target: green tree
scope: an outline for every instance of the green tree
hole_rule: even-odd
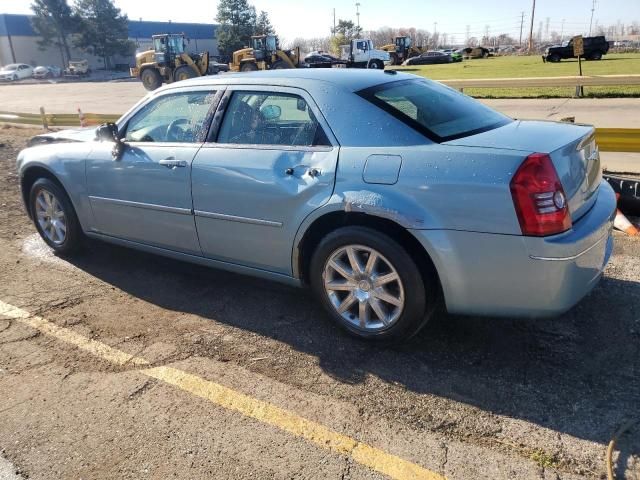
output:
[[[76,15],[80,20],[78,34],[75,39],[76,46],[102,58],[106,69],[111,67],[111,58],[115,55],[130,55],[133,50],[133,44],[128,39],[128,17],[121,13],[120,9],[115,6],[112,0],[76,0],[74,11]]]
[[[352,39],[359,37],[362,32],[362,28],[356,25],[351,21],[344,20],[340,19],[336,27],[332,28],[331,49],[333,54],[340,55],[341,46],[349,44]]]
[[[35,31],[41,38],[38,42],[39,47],[43,50],[53,45],[59,48],[65,66],[71,58],[68,39],[67,38],[72,31],[74,21],[72,11],[66,0],[34,0],[31,8],[35,16],[30,20]]]
[[[261,11],[257,18],[257,21],[254,35],[275,35],[275,30],[270,21],[268,15],[267,11]]]
[[[341,36],[349,42],[353,39],[359,37],[362,32],[362,28],[356,25],[351,21],[339,19],[337,26],[333,30],[332,28],[332,33],[336,36]]]
[[[256,28],[257,20],[255,7],[251,6],[247,0],[220,0],[216,19],[219,24],[218,33],[218,48],[223,54],[230,55],[235,51],[249,45],[251,37]]]

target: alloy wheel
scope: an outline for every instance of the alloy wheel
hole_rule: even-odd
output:
[[[388,329],[399,319],[404,308],[405,300],[404,289],[399,274],[389,260],[373,248],[361,245],[348,245],[335,250],[329,257],[324,266],[323,275],[324,290],[336,312],[346,321],[358,329],[371,332]]]
[[[52,243],[56,245],[60,245],[64,243],[67,235],[67,219],[61,204],[52,192],[42,189],[36,197],[35,206],[35,212],[37,221],[45,237]]]

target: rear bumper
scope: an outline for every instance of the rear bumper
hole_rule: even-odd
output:
[[[612,228],[616,205],[615,195],[607,182],[601,182],[596,203],[569,231],[559,235],[541,238],[456,231],[430,230],[413,230],[412,232],[430,254],[439,273],[447,309],[451,313],[477,315],[535,317],[554,316],[569,310],[594,288],[600,278],[613,250]]]

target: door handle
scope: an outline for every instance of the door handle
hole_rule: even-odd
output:
[[[180,168],[187,167],[187,162],[183,160],[177,160],[172,157],[170,157],[159,161],[159,164],[172,169],[180,167]]]

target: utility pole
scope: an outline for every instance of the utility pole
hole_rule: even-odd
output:
[[[530,53],[533,49],[533,29],[534,25],[535,9],[535,0],[533,0],[530,30],[528,46],[528,50]]]
[[[434,49],[438,48],[437,47],[437,38],[436,34],[437,30],[437,23],[439,22],[434,22],[433,38],[434,42]]]
[[[593,0],[592,3],[591,16],[589,32],[588,36],[591,36],[592,26],[593,22],[593,18],[595,9],[596,0]]]
[[[469,42],[470,34],[470,25],[466,25],[466,35],[465,46],[468,46]]]
[[[551,17],[546,17],[545,32],[545,41],[548,41],[549,37],[550,18]]]
[[[360,15],[359,8],[361,4],[358,2],[354,5],[356,5],[356,9],[357,23],[358,31],[360,28]]]
[[[521,48],[522,46],[522,35],[523,31],[524,15],[524,11],[522,11],[521,14],[521,22],[520,31],[519,44]],[[468,29],[468,26],[467,27]]]
[[[562,19],[561,34],[561,45],[563,42],[563,37],[564,39],[563,35],[564,29],[565,19]]]
[[[332,36],[335,37],[336,29],[336,11],[334,7],[333,10],[333,25]]]

